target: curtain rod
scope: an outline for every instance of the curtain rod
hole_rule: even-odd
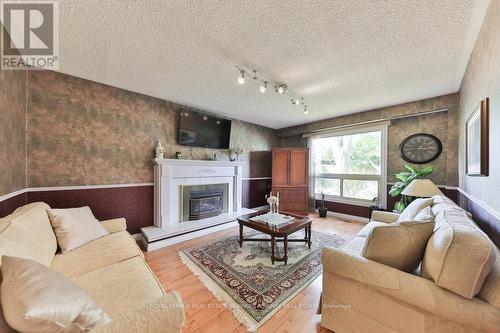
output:
[[[306,132],[301,135],[306,136],[313,134],[336,129],[340,129],[345,128],[362,125],[389,121],[421,116],[439,113],[446,112],[450,109],[447,108],[438,109],[418,112],[417,113],[409,114],[398,116],[379,119],[373,120],[364,121],[350,124],[336,126],[319,129]],[[282,137],[292,136],[294,135],[286,135]]]

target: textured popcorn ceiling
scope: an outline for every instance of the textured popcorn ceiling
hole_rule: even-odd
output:
[[[60,0],[60,50],[61,72],[202,109],[215,113],[275,128],[279,128],[366,110],[445,94],[457,91],[484,15],[488,0],[469,1],[465,0],[349,0],[213,1],[134,1]],[[311,109],[310,115],[304,115],[301,109],[289,103],[290,96],[282,96],[269,92],[261,95],[258,83],[249,81],[243,86],[237,84],[236,63],[257,70],[259,75],[271,81],[286,82],[294,96],[304,96]]]

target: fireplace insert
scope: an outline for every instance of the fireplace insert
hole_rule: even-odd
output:
[[[189,201],[189,220],[197,220],[206,218],[216,216],[222,213],[224,209],[223,191],[210,189],[211,190],[196,190],[190,192]]]

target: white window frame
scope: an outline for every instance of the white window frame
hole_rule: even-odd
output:
[[[325,200],[335,202],[368,207],[373,205],[372,200],[367,200],[345,197],[343,195],[343,180],[375,180],[379,182],[378,197],[378,205],[384,208],[387,206],[387,167],[388,133],[388,127],[391,122],[383,122],[375,124],[362,125],[339,129],[326,131],[313,135],[304,135],[313,139],[341,136],[380,131],[381,133],[381,175],[357,174],[324,174],[318,175],[314,174],[313,180],[311,183],[311,191],[317,200],[321,199],[321,195],[315,192],[315,178],[336,179],[340,179],[340,196],[325,194]],[[314,164],[310,167],[314,168]]]

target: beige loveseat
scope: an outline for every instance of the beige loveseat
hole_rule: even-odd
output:
[[[185,320],[182,300],[176,292],[166,293],[145,261],[141,250],[127,231],[124,218],[105,221],[101,223],[110,234],[63,254],[57,253],[57,242],[47,212],[50,207],[44,203],[33,203],[20,208],[10,215],[0,219],[0,256],[7,255],[31,259],[60,272],[86,291],[104,310],[112,318],[111,322],[92,332],[99,333],[111,332],[132,333],[181,332]],[[0,332],[14,332],[8,326],[0,312]]]
[[[368,260],[361,255],[366,238],[373,226],[382,223],[394,223],[399,215],[392,213],[374,212],[371,222],[361,230],[359,234],[342,249],[324,248],[322,254],[323,270],[322,316],[320,325],[337,333],[380,332],[500,332],[500,256],[496,247],[476,225],[468,213],[443,196],[436,196],[431,209],[437,217],[434,232],[429,240],[419,271],[407,273],[374,261]]]

